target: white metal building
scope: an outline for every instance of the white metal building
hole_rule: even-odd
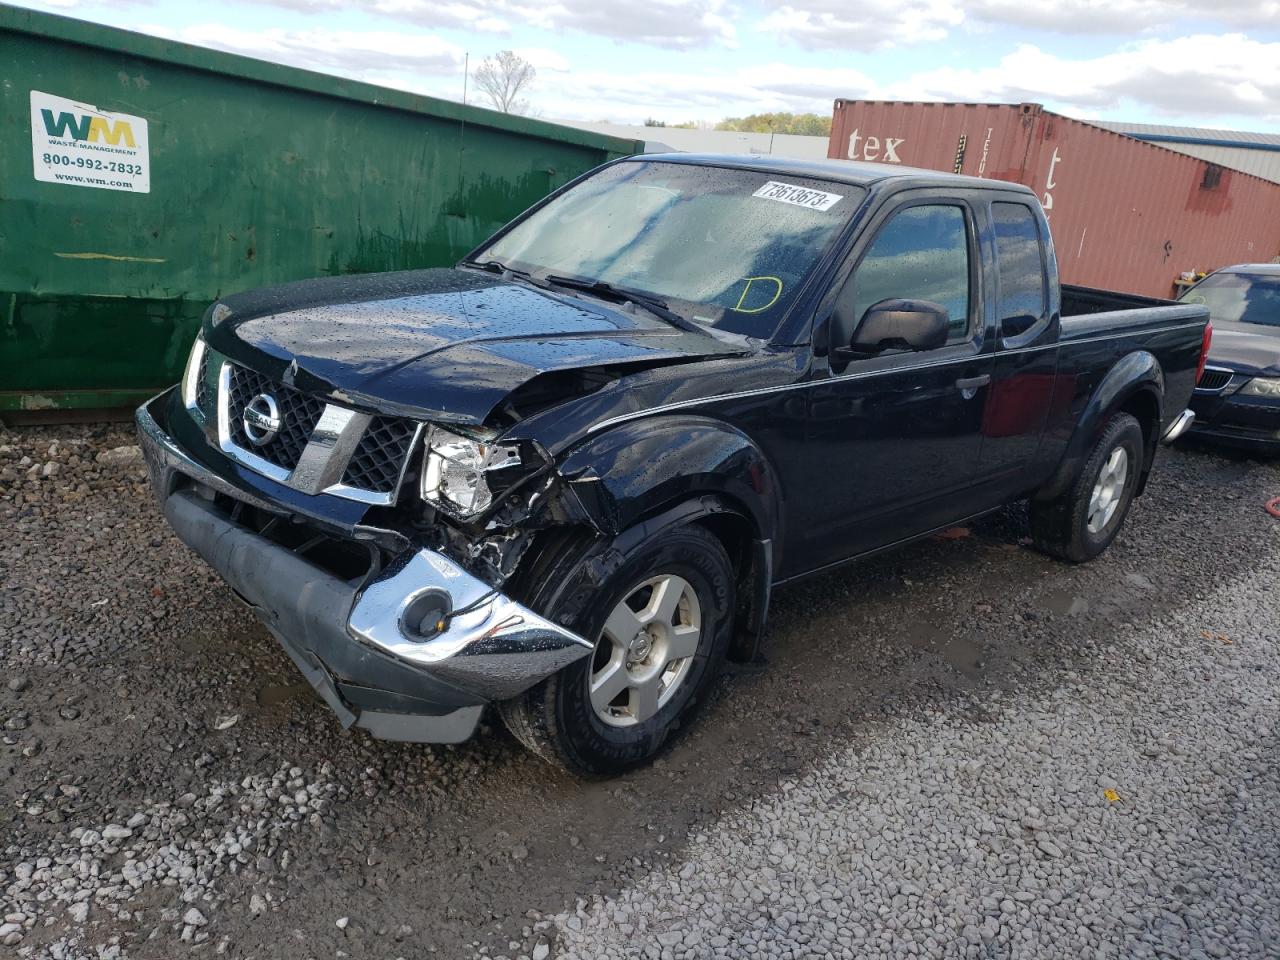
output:
[[[728,154],[771,154],[794,159],[826,159],[828,150],[828,136],[805,136],[682,128],[637,126],[579,121],[555,121],[577,128],[629,139],[646,141],[646,152],[682,152]]]
[[[1129,123],[1110,121],[1087,121],[1095,125],[1214,163],[1280,183],[1280,134],[1269,134],[1163,125]]]

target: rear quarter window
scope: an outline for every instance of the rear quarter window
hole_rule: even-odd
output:
[[[1011,338],[1024,334],[1044,318],[1047,312],[1047,294],[1042,241],[1037,217],[1028,205],[1012,202],[994,202],[992,206],[996,243],[999,295],[998,308],[1002,337]]]

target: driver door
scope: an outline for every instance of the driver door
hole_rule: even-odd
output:
[[[843,361],[832,350],[829,376],[812,386],[808,448],[813,472],[802,509],[806,565],[814,569],[905,539],[985,509],[974,491],[979,480],[983,414],[993,371],[993,353],[984,350],[984,317],[978,236],[974,212],[962,198],[940,199],[933,190],[927,200],[901,202],[880,218],[869,242],[855,252],[856,263],[836,301],[858,323],[871,305],[890,298],[929,300],[947,308],[950,319],[946,344],[929,350],[887,349],[873,356]]]

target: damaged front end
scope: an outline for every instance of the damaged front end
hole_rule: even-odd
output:
[[[403,485],[416,484],[422,496],[404,495],[389,504],[370,507],[358,524],[345,523],[314,507],[334,496],[286,497],[280,485],[239,470],[221,469],[215,451],[201,447],[189,429],[171,429],[185,414],[173,390],[138,409],[136,422],[157,497],[174,532],[212,566],[259,617],[346,726],[359,726],[384,739],[455,743],[471,735],[486,704],[512,697],[589,653],[592,644],[501,592],[538,530],[565,517],[551,461],[531,445],[521,445],[527,460],[490,461],[486,492],[473,487],[475,516],[466,517],[459,471],[443,471],[431,458],[458,452],[441,433],[432,447],[429,428],[404,475]]]
[[[552,527],[591,523],[572,489],[560,476],[550,455],[535,441],[501,441],[494,430],[460,431],[433,426],[426,432],[417,508],[422,511],[416,522],[426,542],[454,557],[475,575],[498,588],[513,576],[539,532]]]

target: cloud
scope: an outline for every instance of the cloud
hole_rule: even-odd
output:
[[[1228,117],[1256,126],[1280,126],[1280,42],[1264,42],[1238,33],[1146,40],[1094,57],[1062,57],[1026,43],[984,68],[939,67],[920,70],[893,82],[877,82],[857,69],[815,67],[778,61],[734,69],[670,69],[663,63],[646,70],[579,70],[558,51],[531,46],[519,49],[540,71],[528,95],[540,115],[589,120],[605,117],[624,122],[639,122],[650,116],[670,121],[706,120],[765,111],[829,112],[834,98],[1012,102],[1037,101],[1079,117],[1126,113],[1219,125]],[[143,28],[159,35],[438,96],[457,98],[461,92],[462,48],[429,33],[331,30],[236,30],[212,23],[181,29]],[[697,64],[696,58],[682,58],[681,63]]]
[[[620,75],[595,71],[570,71],[558,77],[540,77],[530,96],[547,115],[590,121],[605,116],[620,122],[639,122],[649,116],[674,122],[776,110],[828,113],[835,98],[1011,102],[1040,102],[1084,119],[1122,112],[1167,118],[1172,122],[1219,122],[1228,117],[1256,126],[1280,126],[1280,42],[1257,41],[1239,33],[1143,41],[1097,57],[1065,58],[1048,53],[1033,45],[1022,45],[985,69],[943,68],[920,70],[898,81],[882,83],[855,69],[824,69],[777,62],[727,72],[667,71]]]
[[[140,27],[144,32],[180,41],[247,55],[295,66],[370,80],[389,75],[461,75],[464,50],[434,35],[377,31],[315,30],[296,31],[277,29],[247,31],[216,24],[197,24],[177,30],[155,25]]]
[[[540,75],[550,72],[565,72],[571,69],[570,61],[564,56],[558,52],[547,48],[537,47],[516,47],[513,52],[534,66]]]
[[[600,0],[553,0],[547,3],[521,3],[510,0],[485,0],[515,18],[536,27],[554,31],[576,31],[623,41],[681,50],[697,49],[715,45],[735,48],[737,39],[733,18],[736,12],[723,0],[645,0],[641,2],[611,3]]]
[[[1062,0],[1056,3],[1042,3],[1031,0],[978,0],[966,9],[973,20],[995,25],[1037,29],[1070,34],[1119,32],[1132,34],[1152,26],[1175,19],[1186,9],[1186,4],[1164,0]]]
[[[1194,0],[903,0],[867,0],[858,4],[837,0],[763,0],[770,11],[757,25],[757,29],[808,49],[838,49],[861,51],[941,41],[959,27],[1007,27],[1071,34],[1112,34],[1129,36],[1181,24],[1251,29],[1280,28],[1280,0],[1228,0],[1207,6]]]
[[[997,25],[1039,29],[1069,34],[1133,34],[1146,30],[1188,21],[1254,29],[1280,25],[1280,0],[1226,0],[1208,6],[1188,0],[1058,0],[1054,3],[1022,0],[977,0],[965,9],[973,19]]]
[[[1270,123],[1280,123],[1280,42],[1256,41],[1242,34],[1197,35],[1167,40],[1149,40],[1094,58],[1070,59],[1049,54],[1032,45],[1023,45],[987,69],[971,70],[947,68],[921,72],[889,86],[878,94],[892,98],[933,100],[937,99],[994,102],[1048,101],[1086,117],[1136,104],[1171,118],[1254,117]]]
[[[964,20],[964,12],[957,0],[865,0],[861,3],[850,3],[839,0],[809,0],[801,5],[782,3],[757,24],[758,30],[796,43],[808,49],[840,49],[864,51],[885,47],[941,40]]]
[[[461,0],[449,2],[434,2],[430,0],[358,0],[354,3],[347,0],[319,0],[327,9],[348,10],[354,7],[363,7],[370,11],[402,22],[439,29],[452,28],[506,34],[511,28],[509,21],[495,14],[495,6]],[[283,5],[287,4],[296,9],[305,10],[317,0],[265,0],[268,2]]]
[[[24,5],[40,9],[45,9],[51,12],[67,15],[82,13],[82,8],[88,6],[98,6],[115,9],[125,9],[151,7],[155,5],[156,0],[32,0]]]
[[[649,117],[669,120],[710,119],[767,111],[830,112],[833,98],[851,92],[858,93],[871,89],[871,80],[858,70],[845,68],[825,69],[774,62],[725,72],[657,70],[641,73],[610,73],[599,71],[573,71],[557,77],[540,78],[530,97],[546,115],[593,121],[605,115],[616,121],[638,123]]]
[[[606,0],[442,0],[258,0],[264,4],[302,13],[326,13],[355,10],[396,20],[400,23],[438,29],[458,29],[494,33],[510,33],[515,26],[530,26],[556,32],[579,32],[621,41],[680,50],[702,48],[714,45],[733,47],[737,42],[732,10],[725,0],[646,0],[640,3],[611,3]]]
[[[453,29],[484,34],[508,35],[520,27],[532,27],[557,33],[576,32],[613,40],[675,50],[736,47],[739,10],[728,0],[649,0],[620,2],[612,0],[245,0],[263,7],[271,7],[303,15],[347,14],[370,15],[384,19],[392,29],[396,25],[437,30]],[[89,5],[88,0],[24,0],[34,5],[66,10]],[[124,7],[147,7],[156,0],[93,0],[95,4]]]

